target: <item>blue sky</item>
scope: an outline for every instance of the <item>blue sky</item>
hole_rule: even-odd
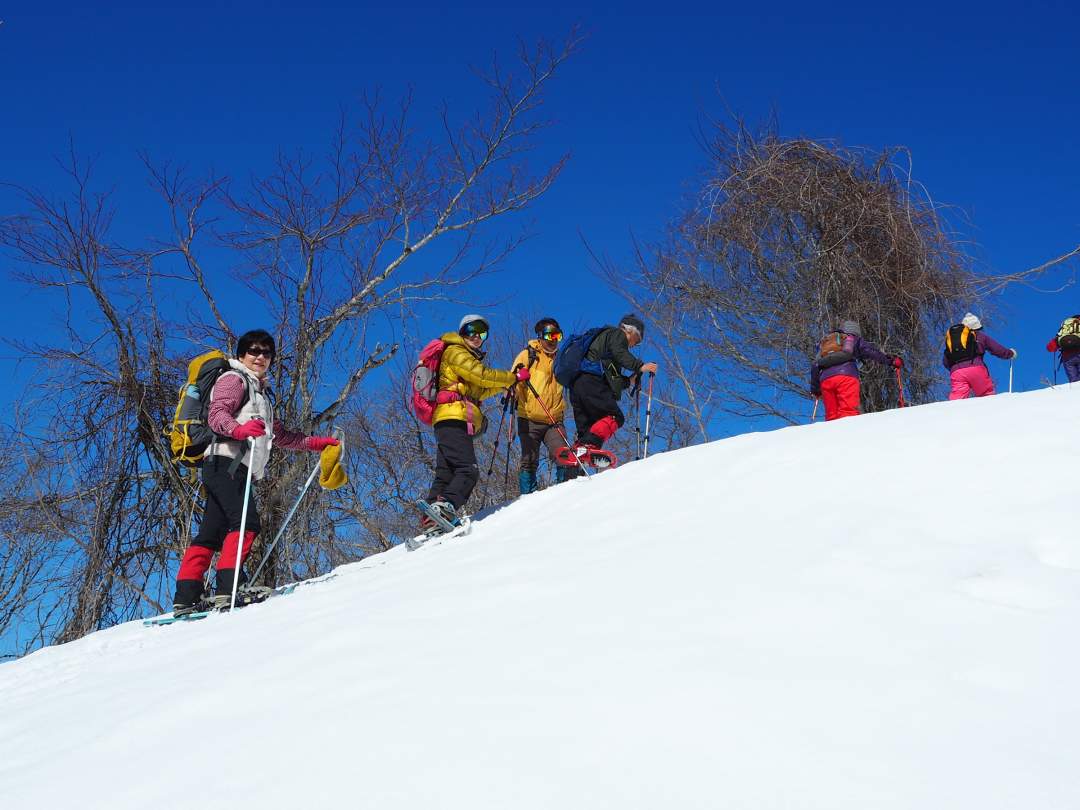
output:
[[[391,99],[412,86],[420,124],[431,123],[441,100],[464,112],[484,101],[468,66],[487,62],[494,51],[510,59],[518,39],[559,38],[577,21],[589,37],[551,86],[547,110],[556,123],[543,137],[539,158],[571,151],[571,163],[548,196],[510,226],[529,224],[536,236],[513,256],[506,272],[477,289],[476,298],[513,293],[537,314],[552,313],[567,323],[608,321],[622,313],[623,305],[591,276],[582,237],[616,260],[629,255],[631,233],[646,240],[657,234],[706,163],[697,141],[700,123],[733,110],[753,122],[777,112],[783,134],[835,139],[849,146],[907,146],[913,153],[914,173],[938,201],[955,205],[970,219],[980,258],[995,271],[1016,271],[1039,263],[1080,244],[1080,172],[1075,155],[1080,127],[1080,54],[1075,35],[1080,15],[1065,2],[988,12],[987,6],[835,4],[666,4],[600,6],[408,5],[253,3],[199,4],[9,4],[0,11],[0,88],[3,134],[0,181],[60,189],[55,160],[72,137],[79,151],[96,158],[98,183],[112,189],[123,214],[117,228],[137,239],[165,222],[151,205],[138,151],[242,178],[267,168],[278,148],[321,148],[341,108],[376,87]],[[986,320],[989,333],[1019,350],[1017,387],[1034,388],[1051,367],[1043,346],[1063,316],[1080,309],[1075,287],[1054,296],[1019,290],[1008,294],[999,320]],[[41,330],[48,301],[35,295],[9,319],[9,328],[26,338]],[[6,260],[0,290],[11,300],[26,293],[9,276]],[[12,190],[0,187],[0,216],[18,209]],[[229,312],[239,320],[261,320],[237,301]],[[1054,287],[1071,277],[1062,271],[1043,285]],[[458,321],[457,307],[433,331]]]

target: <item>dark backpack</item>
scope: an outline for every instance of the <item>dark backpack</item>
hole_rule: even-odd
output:
[[[820,341],[817,362],[818,367],[827,368],[848,362],[854,359],[856,336],[846,333],[837,331],[826,334]]]
[[[164,432],[169,437],[172,462],[193,468],[200,465],[206,451],[217,435],[209,427],[207,418],[209,409],[211,391],[218,378],[224,373],[232,369],[226,356],[218,350],[213,350],[191,360],[188,367],[188,376],[179,393],[178,404],[172,421]],[[247,382],[245,378],[245,402],[248,397]]]
[[[945,340],[945,358],[950,368],[960,362],[972,360],[979,355],[976,332],[963,324],[955,324],[948,329]]]
[[[603,374],[603,367],[599,362],[586,359],[589,349],[596,338],[601,332],[610,327],[605,326],[591,329],[581,334],[574,334],[562,342],[556,354],[553,367],[555,381],[568,388],[581,373]]]
[[[1064,320],[1056,336],[1058,348],[1067,350],[1080,349],[1080,315],[1074,315]]]

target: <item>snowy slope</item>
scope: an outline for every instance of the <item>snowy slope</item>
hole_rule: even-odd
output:
[[[336,576],[266,604],[192,624],[148,629],[132,622],[0,667],[0,806],[7,808],[179,808],[204,807],[541,808],[951,808],[1080,808],[1080,558],[1073,473],[1080,450],[1080,386],[962,403],[947,403],[741,437],[668,454],[528,497],[475,524],[473,534],[409,554],[402,547],[338,570]]]

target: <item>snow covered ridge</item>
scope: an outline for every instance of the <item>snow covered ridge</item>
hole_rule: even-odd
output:
[[[189,808],[193,806],[432,808],[819,808],[1080,809],[1080,549],[1074,517],[1080,436],[1080,386],[917,408],[736,438],[663,455],[527,497],[474,524],[472,534],[408,554],[401,548],[339,569],[323,581],[237,613],[159,629],[129,623],[0,667],[0,801],[4,808]]]

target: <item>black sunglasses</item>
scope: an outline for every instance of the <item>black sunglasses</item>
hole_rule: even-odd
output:
[[[252,347],[245,351],[245,354],[253,357],[264,356],[273,359],[274,355],[274,351],[272,349],[260,347]]]

